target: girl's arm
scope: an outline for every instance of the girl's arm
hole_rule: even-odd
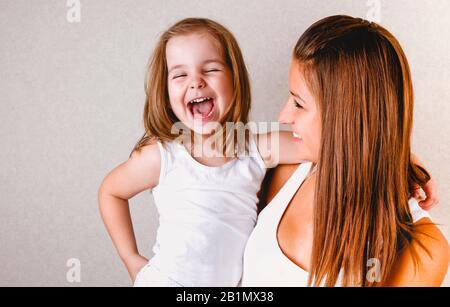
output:
[[[413,196],[413,197],[417,199],[421,208],[428,211],[435,207],[439,202],[438,189],[438,185],[436,181],[432,177],[423,187],[418,187],[416,191]],[[422,162],[419,160],[415,154],[411,154],[411,158],[412,162],[426,169]],[[423,199],[420,194],[420,188],[424,191],[426,197]]]
[[[438,228],[427,217],[417,222],[415,233],[417,237],[400,255],[393,268],[393,272],[383,286],[440,286],[446,274],[449,264],[450,253],[448,242]]]
[[[280,164],[298,164],[304,162],[298,155],[298,143],[294,141],[291,131],[274,131],[269,133],[261,134],[256,135],[258,149],[265,163],[267,168],[273,168]],[[412,196],[417,199],[422,209],[429,211],[439,203],[438,188],[437,182],[432,177],[424,186],[419,188],[416,191]],[[424,168],[425,168],[422,162],[418,159],[416,155],[411,154],[411,158],[414,163]],[[420,194],[420,188],[426,193],[424,199]]]
[[[271,168],[275,167],[280,164],[298,164],[304,162],[298,154],[299,152],[299,144],[295,142],[293,137],[292,132],[286,131],[274,131],[268,133],[258,134],[254,137],[256,137],[258,149],[265,163],[267,168]]]
[[[133,282],[137,273],[148,261],[148,260],[139,254],[137,246],[130,214],[128,200],[143,191],[155,187],[158,183],[160,170],[161,158],[157,144],[153,144],[141,148],[140,152],[134,152],[129,159],[112,170],[104,179],[98,191],[98,199],[100,212],[108,232],[118,252],[128,271]]]

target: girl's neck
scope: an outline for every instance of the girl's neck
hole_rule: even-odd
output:
[[[223,141],[219,138],[215,138],[214,136],[197,134],[194,133],[192,137],[187,137],[185,140],[184,145],[188,151],[192,156],[198,160],[207,161],[226,161],[228,160],[224,153],[220,150],[221,146],[217,142]]]

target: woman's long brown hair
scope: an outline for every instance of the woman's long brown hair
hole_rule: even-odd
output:
[[[414,238],[414,227],[408,204],[409,197],[416,185],[423,186],[430,178],[427,171],[411,162],[411,134],[413,118],[413,88],[409,66],[405,55],[397,39],[380,25],[348,16],[331,16],[315,23],[301,36],[295,47],[293,58],[300,63],[308,82],[318,101],[322,124],[322,136],[315,195],[313,248],[309,284],[331,286],[338,282],[345,286],[377,286],[376,280],[366,278],[371,258],[375,258],[380,265],[379,277],[382,282],[386,280],[402,249],[408,246]]]
[[[153,54],[149,61],[145,85],[146,97],[143,116],[143,120],[145,132],[131,152],[138,151],[144,146],[150,144],[156,140],[162,143],[176,139],[179,135],[172,134],[172,126],[179,121],[169,107],[169,99],[167,81],[168,76],[166,54],[166,47],[169,40],[173,37],[187,35],[195,33],[204,33],[209,34],[222,52],[223,57],[231,72],[234,86],[233,100],[230,108],[222,121],[227,122],[247,124],[251,106],[251,98],[250,81],[241,50],[236,40],[230,31],[220,24],[212,20],[204,18],[186,18],[174,24],[161,35],[154,50]]]

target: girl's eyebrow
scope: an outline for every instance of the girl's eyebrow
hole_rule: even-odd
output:
[[[223,61],[218,59],[209,59],[211,60],[207,60],[203,62],[203,64],[216,63],[223,65],[225,65]]]
[[[224,62],[222,60],[216,59],[208,59],[210,60],[206,60],[202,63],[203,65],[211,63],[216,63],[225,66]],[[168,74],[169,73],[174,70],[180,68],[186,67],[186,65],[179,64],[172,67],[168,70]]]
[[[169,69],[168,73],[169,73],[174,70],[180,68],[184,67],[187,65],[183,65],[179,64],[181,65],[176,65]]]
[[[305,103],[307,102],[301,97],[297,94],[296,94],[291,90],[289,91],[291,95],[301,100]]]

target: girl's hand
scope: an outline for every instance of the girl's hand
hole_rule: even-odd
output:
[[[420,187],[418,187],[415,191],[412,196],[417,199],[421,208],[428,211],[435,207],[439,202],[438,188],[437,181],[436,183],[432,177],[423,187],[421,187],[423,191],[425,194],[425,196],[422,195]]]
[[[438,188],[437,182],[433,178],[430,173],[431,179],[422,187],[417,186],[415,190],[412,195],[418,201],[421,208],[428,211],[435,207],[439,203]],[[412,162],[426,169],[426,168],[423,164],[418,158],[415,154],[411,153],[411,158]],[[425,195],[423,196],[421,192],[423,190]]]
[[[134,284],[136,277],[138,273],[144,266],[148,264],[149,260],[146,258],[138,254],[134,254],[126,259],[124,262],[126,267],[128,271],[133,284]]]

